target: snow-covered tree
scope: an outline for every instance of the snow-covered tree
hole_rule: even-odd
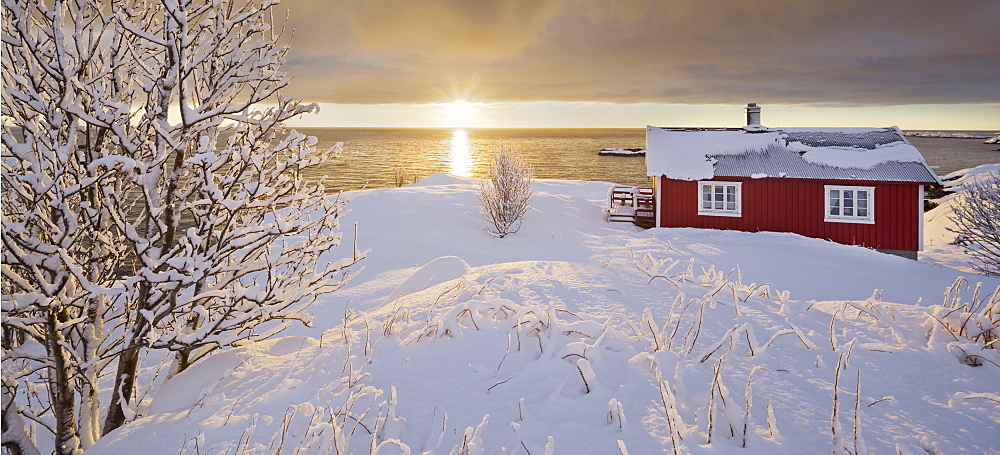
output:
[[[502,238],[511,233],[515,233],[520,229],[522,218],[530,207],[532,191],[533,173],[530,167],[522,160],[510,145],[501,145],[499,150],[491,156],[491,160],[488,170],[490,179],[481,183],[479,195],[482,206],[480,212],[488,222],[487,230],[491,235]]]
[[[53,0],[3,0],[3,325],[26,336],[25,344],[4,343],[4,393],[33,394],[20,413],[53,433],[56,450],[65,454],[84,449],[134,415],[139,361],[150,348],[173,351],[175,373],[220,347],[275,335],[293,321],[310,322],[306,309],[318,294],[334,291],[347,281],[347,269],[364,255],[358,252],[343,260],[323,256],[341,240],[339,222],[344,201],[327,195],[321,182],[306,182],[302,172],[337,154],[340,148],[316,149],[316,139],[285,129],[282,122],[318,109],[278,95],[289,79],[281,70],[288,49],[270,20],[277,1],[139,0]],[[114,368],[114,388],[101,391],[98,378],[109,368]],[[101,408],[102,392],[109,405]]]
[[[1000,176],[990,175],[987,177],[966,185],[953,208],[952,220],[956,226],[952,229],[966,247],[966,251],[979,261],[972,266],[987,274],[1000,274]]]

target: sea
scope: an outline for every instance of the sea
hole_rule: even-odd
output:
[[[645,129],[466,129],[396,128],[297,128],[300,132],[317,137],[319,147],[331,147],[338,142],[344,143],[341,155],[314,170],[313,178],[323,176],[327,190],[332,192],[400,186],[436,173],[481,178],[486,177],[486,164],[491,153],[504,145],[517,150],[539,179],[602,181],[634,186],[649,186],[642,156],[609,156],[597,154],[602,148],[645,148]],[[924,155],[926,160],[939,176],[983,164],[1000,162],[1000,144],[984,144],[982,139],[911,137],[906,138]],[[989,137],[996,135],[994,131],[941,131]]]

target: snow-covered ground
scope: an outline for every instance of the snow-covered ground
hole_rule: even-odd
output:
[[[947,229],[953,225],[949,219],[953,214],[953,207],[965,186],[985,178],[991,175],[1000,176],[1000,163],[982,165],[972,169],[965,169],[954,172],[945,176],[946,189],[955,193],[933,200],[940,205],[925,213],[924,251],[919,254],[922,261],[949,267],[969,273],[975,273],[970,263],[971,257],[964,252],[963,246],[953,244],[956,234]]]
[[[967,278],[951,296],[965,303],[973,299],[975,283],[982,282],[981,301],[1000,286],[1000,279],[969,274],[945,246],[931,245],[921,262],[790,234],[680,229],[641,230],[629,224],[605,222],[608,183],[537,180],[532,207],[519,233],[497,240],[485,233],[475,180],[436,174],[407,187],[354,192],[344,226],[359,226],[358,247],[372,250],[352,283],[313,306],[314,326],[289,328],[284,337],[220,352],[162,385],[142,418],[101,439],[88,453],[243,453],[291,453],[297,446],[307,453],[830,453],[1000,453],[1000,354],[942,329],[956,319],[943,314],[944,294],[960,275]],[[929,212],[928,238],[942,221]],[[331,251],[331,259],[350,253],[350,239],[341,251]]]

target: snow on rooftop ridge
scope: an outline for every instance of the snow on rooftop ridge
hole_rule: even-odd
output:
[[[674,130],[647,126],[647,151],[646,160],[648,176],[664,175],[671,179],[688,180],[708,179],[714,177],[714,165],[716,161],[712,156],[731,155],[738,155],[750,153],[764,153],[769,146],[783,145],[784,141],[780,133],[771,131],[750,133],[742,129],[698,130]],[[658,153],[650,153],[653,149]]]
[[[792,133],[806,133],[810,132],[823,133],[836,133],[857,134],[874,132],[891,131],[897,128],[895,127],[784,127],[775,129],[785,132]],[[902,134],[900,131],[900,135],[902,138]]]
[[[745,155],[755,153],[769,153],[769,147],[797,152],[805,162],[816,165],[844,169],[870,170],[881,164],[893,162],[912,162],[927,165],[921,153],[907,141],[898,127],[874,128],[870,127],[826,128],[772,128],[760,132],[730,128],[707,129],[703,128],[663,128],[648,126],[647,131],[647,176],[663,175],[671,179],[686,180],[710,179],[715,176],[715,165],[719,156]]]
[[[807,133],[812,132],[851,135],[873,134],[882,138],[881,143],[868,141],[850,146],[825,146],[807,145],[797,141],[788,141],[788,148],[801,154],[804,160],[814,164],[846,169],[860,169],[869,170],[880,164],[892,162],[913,162],[928,166],[921,153],[905,139],[903,132],[897,126],[882,128],[786,128],[782,130],[788,133]]]
[[[874,149],[868,149],[853,147],[808,147],[796,142],[791,142],[788,147],[795,151],[802,152],[802,158],[809,163],[839,168],[870,170],[880,164],[891,162],[913,162],[926,164],[920,152],[910,144],[903,142],[898,142],[879,146]]]

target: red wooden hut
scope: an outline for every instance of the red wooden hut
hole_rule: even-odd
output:
[[[671,128],[647,127],[647,174],[654,179],[655,226],[787,232],[870,248],[915,259],[922,246],[924,186],[942,183],[898,128],[767,128],[760,125],[760,108],[752,103],[747,108],[747,126],[740,128]]]

